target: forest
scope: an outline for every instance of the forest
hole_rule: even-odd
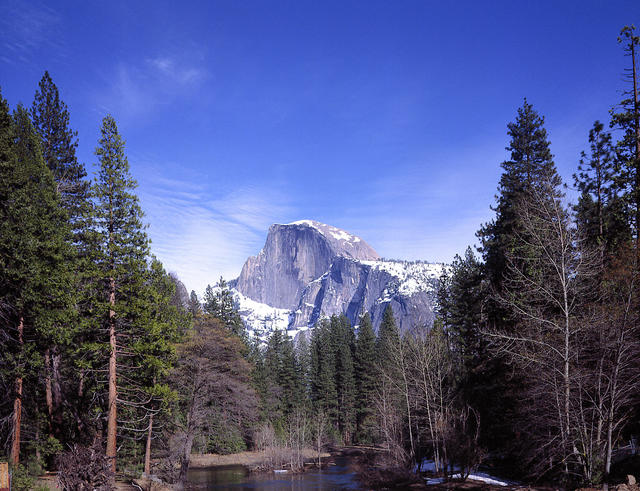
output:
[[[78,139],[69,122],[69,112],[48,72],[44,73],[29,107],[17,104],[13,110],[0,94],[0,382],[0,459],[11,463],[15,489],[33,489],[35,478],[48,470],[57,470],[64,489],[113,489],[115,478],[154,474],[177,489],[186,486],[191,454],[264,451],[266,468],[285,465],[294,470],[304,469],[305,451],[359,445],[378,449],[370,469],[385,470],[388,481],[430,462],[441,476],[463,478],[483,463],[520,482],[573,488],[616,482],[625,468],[640,469],[639,455],[625,456],[625,447],[640,434],[640,115],[637,60],[640,38],[632,26],[620,32],[619,44],[629,56],[623,98],[614,100],[607,122],[594,121],[571,182],[563,183],[555,165],[543,117],[526,98],[507,128],[506,152],[491,221],[478,226],[478,244],[454,259],[440,279],[435,324],[399,332],[389,306],[377,334],[366,311],[353,327],[345,316],[326,318],[295,341],[276,330],[264,346],[248,337],[223,278],[203,295],[180,296],[180,282],[154,257],[121,134],[112,115],[104,117],[95,152],[99,170],[91,180],[76,156]],[[577,197],[573,204],[566,197],[569,187]]]

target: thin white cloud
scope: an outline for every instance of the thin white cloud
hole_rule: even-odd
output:
[[[166,78],[165,82],[176,83],[182,85],[187,85],[199,82],[205,78],[207,73],[205,70],[196,66],[187,64],[181,59],[165,56],[148,59],[147,64],[155,70],[158,75]]]
[[[7,1],[2,3],[2,14],[0,18],[0,44],[4,52],[2,59],[5,63],[32,63],[38,51],[45,45],[53,48],[51,52],[57,57],[65,56],[66,51],[60,41],[62,37],[60,31],[62,24],[62,18],[56,10],[41,2],[29,2]]]
[[[196,185],[190,180],[179,180],[149,176],[141,186],[140,193],[143,208],[150,226],[148,231],[152,241],[152,251],[163,263],[168,270],[176,272],[188,288],[202,294],[207,284],[215,284],[221,275],[227,280],[237,277],[246,259],[259,251],[263,244],[269,224],[280,220],[291,213],[284,196],[270,189],[254,186],[241,189],[213,200],[208,198],[213,191],[206,185]]]
[[[186,97],[192,97],[194,93],[206,79],[208,73],[203,67],[203,63],[200,57],[194,57],[193,61],[167,56],[159,56],[134,62],[120,62],[103,76],[105,84],[96,95],[99,113],[108,112],[116,115],[120,119],[133,119],[146,116],[154,112],[159,106],[168,104]]]

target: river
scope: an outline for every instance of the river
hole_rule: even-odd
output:
[[[239,465],[221,466],[205,468],[195,468],[188,470],[188,482],[198,489],[237,490],[247,489],[256,490],[356,490],[360,488],[356,475],[349,467],[349,456],[339,455],[331,459],[329,465],[321,470],[312,468],[303,473],[296,474],[284,473],[251,473],[243,466]]]

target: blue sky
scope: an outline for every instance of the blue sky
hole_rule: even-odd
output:
[[[506,127],[525,97],[544,115],[558,169],[569,181],[594,119],[608,120],[608,109],[619,100],[625,59],[616,38],[623,24],[640,24],[640,6],[637,1],[315,1],[51,2],[0,0],[0,87],[12,106],[19,102],[30,105],[40,77],[48,69],[70,110],[72,127],[79,132],[79,156],[92,176],[95,166],[95,148],[103,115],[113,114],[127,143],[127,154],[146,216],[154,253],[191,288],[201,291],[220,276],[235,278],[247,256],[259,252],[270,224],[310,218],[341,227],[364,238],[384,257],[448,261],[475,241],[474,232],[489,218],[507,142]]]

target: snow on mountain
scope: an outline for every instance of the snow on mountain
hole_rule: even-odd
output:
[[[252,337],[256,337],[263,341],[266,341],[270,333],[276,330],[284,331],[288,331],[292,312],[290,310],[273,307],[266,304],[255,301],[241,294],[238,290],[232,289],[231,292],[233,296],[235,306],[243,320],[247,329]]]
[[[434,293],[439,279],[444,269],[444,265],[440,263],[432,263],[421,261],[413,261],[391,260],[382,259],[378,261],[361,261],[361,263],[370,266],[371,268],[385,271],[397,278],[397,292],[406,296],[410,296],[420,291],[430,293]]]
[[[325,236],[329,236],[336,240],[348,243],[350,245],[362,241],[359,237],[352,235],[341,229],[312,220],[300,220],[286,225],[298,225],[310,227],[315,229]]]

